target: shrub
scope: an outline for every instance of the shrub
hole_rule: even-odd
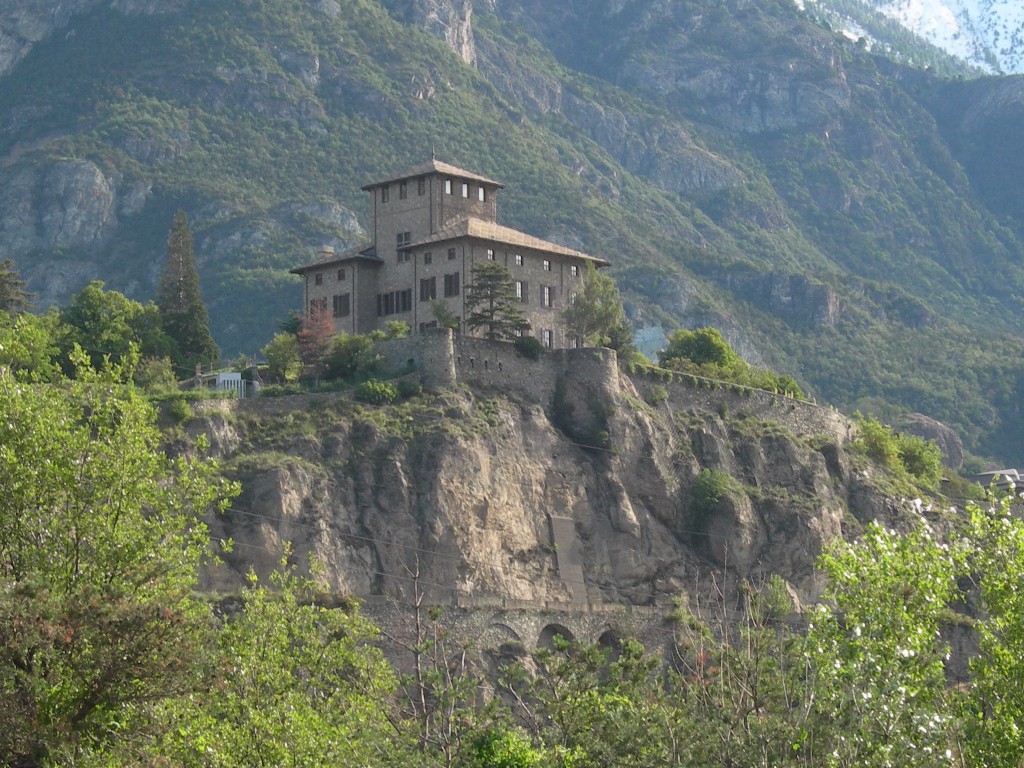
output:
[[[324,378],[328,380],[344,380],[375,373],[380,367],[382,357],[377,351],[374,341],[368,336],[339,333],[331,341],[323,359],[324,371]]]
[[[374,379],[369,379],[358,386],[355,391],[355,397],[360,401],[376,405],[383,405],[392,403],[398,398],[398,390],[390,383]]]
[[[277,333],[272,340],[260,350],[267,361],[270,373],[282,382],[296,382],[302,370],[302,365],[298,341],[295,335],[288,333]]]
[[[702,469],[692,488],[692,493],[694,510],[702,515],[707,515],[712,513],[719,503],[734,487],[735,481],[728,473],[714,470]]]
[[[666,388],[659,384],[654,384],[647,388],[645,395],[646,402],[651,405],[658,405],[667,401],[669,396]]]
[[[417,379],[406,378],[398,381],[397,391],[400,397],[404,399],[420,395],[423,391],[423,384]]]
[[[177,388],[177,383],[171,359],[167,357],[146,357],[141,360],[135,369],[133,377],[136,384],[146,390],[168,390]]]
[[[538,360],[543,352],[543,344],[534,336],[525,335],[517,338],[514,343],[514,347],[517,353],[522,357],[531,360]]]

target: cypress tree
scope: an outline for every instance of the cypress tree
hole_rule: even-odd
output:
[[[209,362],[219,359],[220,352],[210,333],[207,309],[202,299],[191,234],[185,213],[179,209],[175,215],[167,243],[167,256],[158,291],[157,304],[164,330],[178,347],[178,362],[191,365],[203,361]]]

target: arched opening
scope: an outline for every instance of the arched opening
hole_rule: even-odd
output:
[[[598,645],[604,652],[609,663],[617,661],[620,659],[622,647],[625,637],[620,631],[614,628],[610,628],[601,634],[598,640]]]
[[[537,646],[543,648],[554,649],[556,646],[556,637],[560,637],[566,642],[571,643],[575,641],[574,635],[566,628],[562,625],[554,623],[546,626],[542,629],[538,639]]]

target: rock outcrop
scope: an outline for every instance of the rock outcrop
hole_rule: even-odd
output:
[[[290,540],[300,561],[315,555],[329,590],[366,597],[407,594],[413,583],[439,601],[492,598],[539,606],[548,603],[666,605],[674,595],[702,588],[700,574],[718,571],[726,579],[780,574],[802,601],[817,596],[814,561],[828,542],[840,534],[852,478],[842,436],[851,434],[850,425],[833,412],[781,398],[772,408],[791,417],[788,424],[762,420],[753,414],[763,405],[743,392],[673,384],[669,397],[654,408],[643,404],[641,394],[656,402],[657,383],[623,378],[612,387],[587,387],[587,396],[599,404],[576,410],[602,414],[608,441],[589,448],[553,425],[550,406],[508,391],[455,389],[386,408],[365,408],[338,394],[214,404],[188,425],[190,435],[204,432],[232,475],[243,481],[243,494],[226,514],[210,522],[215,537],[232,538],[236,547],[221,566],[207,570],[205,586],[227,590],[237,585],[250,565],[263,574],[275,566]],[[695,505],[692,488],[703,469],[730,476],[732,491],[711,510]]]

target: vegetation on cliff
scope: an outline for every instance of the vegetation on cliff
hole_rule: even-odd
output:
[[[872,56],[783,3],[639,3],[558,7],[530,0],[477,9],[464,32],[476,47],[477,68],[471,68],[417,24],[403,3],[363,1],[298,4],[235,0],[225,5],[186,1],[153,16],[83,5],[77,13],[44,21],[69,27],[26,45],[26,54],[0,82],[3,117],[0,257],[13,256],[45,306],[66,302],[92,275],[139,301],[153,295],[168,222],[178,207],[190,214],[214,335],[230,352],[253,352],[272,338],[275,320],[299,303],[295,279],[288,270],[326,242],[343,249],[361,239],[366,209],[359,183],[422,160],[431,145],[445,158],[504,180],[502,214],[517,227],[612,259],[633,324],[678,327],[718,326],[747,359],[791,372],[813,395],[853,411],[875,401],[926,413],[956,428],[972,451],[1011,463],[1022,452],[1017,390],[1021,374],[1021,222],[1014,212],[1016,119],[1011,109],[1018,81],[947,83]]]

